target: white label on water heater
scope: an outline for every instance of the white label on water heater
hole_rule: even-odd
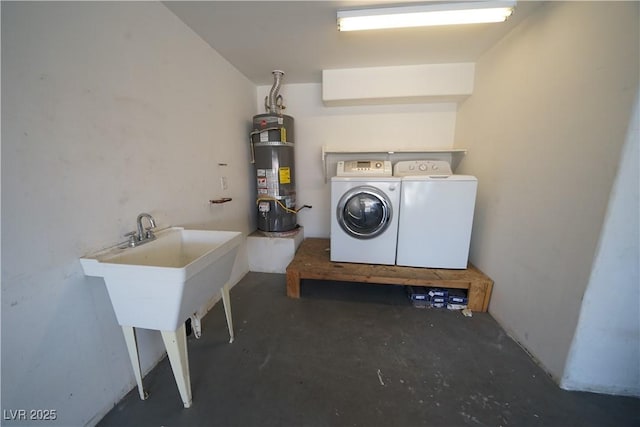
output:
[[[279,197],[279,187],[278,174],[278,170],[274,169],[266,169],[266,180],[267,184],[266,186],[268,190],[268,195],[274,197]]]
[[[270,206],[268,202],[260,202],[258,208],[259,206],[259,212],[269,212],[270,210]]]
[[[260,134],[260,142],[268,142],[269,140],[269,135],[268,131],[261,131]]]

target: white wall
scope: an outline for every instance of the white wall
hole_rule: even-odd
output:
[[[578,324],[561,384],[563,388],[640,396],[640,276],[639,272],[640,256],[639,246],[640,238],[640,190],[640,175],[639,170],[640,158],[639,143],[640,135],[638,102],[637,99],[625,146],[622,153],[619,171],[612,191],[606,218],[587,290],[584,297]]]
[[[477,61],[474,94],[461,105],[457,116],[456,145],[470,149],[458,170],[479,177],[479,190],[470,260],[496,281],[489,310],[495,319],[531,352],[557,381],[562,376],[597,247],[633,104],[638,89],[639,61],[638,3],[633,2],[547,2]],[[609,314],[615,317],[622,307],[611,307]],[[631,340],[627,346],[638,345]]]
[[[118,326],[102,279],[84,277],[78,258],[85,253],[124,240],[121,236],[135,227],[136,214],[149,211],[161,224],[239,230],[246,234],[254,228],[247,135],[255,108],[255,86],[224,60],[160,3],[138,2],[2,3],[2,409],[57,409],[57,425],[94,424],[135,384],[121,331]],[[148,371],[162,355],[163,347],[158,332],[143,331],[138,335],[144,371]],[[233,281],[238,280],[248,269],[246,251],[235,266]],[[225,195],[234,199],[227,205],[210,206],[207,200]],[[219,181],[222,172],[229,177],[229,190],[222,193]]]
[[[299,206],[306,204],[314,206],[311,210],[305,209],[298,214],[298,223],[304,226],[305,237],[319,237],[328,238],[330,234],[330,183],[325,181],[321,155],[323,145],[337,148],[371,150],[442,148],[452,148],[456,116],[456,104],[450,103],[382,105],[376,106],[326,107],[322,104],[322,89],[320,84],[286,84],[286,75],[281,90],[286,106],[285,114],[291,115],[295,121],[295,157],[297,202]],[[264,100],[272,86],[258,86],[257,107],[260,113],[264,113]]]

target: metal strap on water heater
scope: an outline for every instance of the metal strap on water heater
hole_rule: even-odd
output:
[[[265,142],[261,142],[252,144],[256,147],[273,146],[290,146],[294,148],[295,144],[290,142],[274,141],[267,141]]]
[[[255,164],[255,152],[254,147],[253,136],[261,133],[267,131],[267,132],[273,130],[278,130],[281,128],[277,127],[268,127],[270,128],[266,128],[252,131],[249,135],[250,142],[251,160],[250,164]]]

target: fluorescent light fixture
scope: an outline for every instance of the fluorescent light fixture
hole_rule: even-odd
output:
[[[511,15],[515,7],[516,1],[481,1],[479,2],[416,5],[380,8],[375,9],[341,10],[337,12],[338,27],[339,31],[349,31],[413,27],[481,23],[503,22]]]

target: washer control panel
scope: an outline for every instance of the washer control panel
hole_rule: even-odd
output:
[[[437,160],[417,160],[415,161],[400,161],[395,164],[393,172],[393,176],[410,176],[433,175],[447,176],[452,175],[452,171],[450,165],[447,161]]]
[[[376,160],[355,160],[351,161],[337,161],[337,176],[392,176],[392,167],[390,161]]]

